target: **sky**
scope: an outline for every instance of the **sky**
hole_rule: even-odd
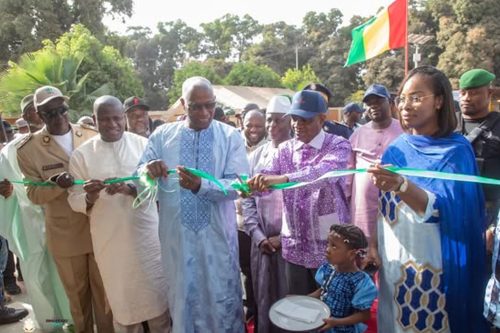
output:
[[[344,14],[344,24],[347,24],[352,15],[369,16],[375,15],[378,9],[388,5],[394,0],[301,0],[297,1],[271,0],[212,0],[208,1],[192,0],[181,0],[175,1],[163,0],[135,0],[132,18],[126,18],[125,24],[118,20],[114,20],[110,17],[106,17],[104,22],[111,30],[122,34],[126,33],[127,26],[148,26],[156,33],[156,23],[181,19],[190,26],[198,29],[200,24],[213,21],[228,13],[241,16],[248,14],[262,24],[267,24],[280,21],[284,21],[289,24],[300,26],[304,16],[308,11],[327,12],[332,8],[338,8]]]

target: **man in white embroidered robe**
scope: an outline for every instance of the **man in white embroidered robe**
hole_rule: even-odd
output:
[[[184,121],[163,125],[150,136],[147,148],[141,160],[140,172],[147,171],[152,178],[159,179],[160,235],[163,261],[169,284],[169,304],[172,315],[174,333],[216,332],[221,333],[244,333],[241,287],[239,272],[237,231],[234,202],[238,195],[229,185],[240,173],[248,174],[249,169],[243,140],[240,133],[232,127],[217,121],[212,121],[216,104],[211,83],[204,78],[194,77],[184,81],[181,102],[188,116]],[[215,184],[192,174],[185,167],[199,169],[214,176],[226,187],[227,194]],[[168,168],[177,168],[178,180],[168,176]]]
[[[130,176],[134,171],[147,143],[147,139],[125,131],[125,121],[122,103],[117,98],[110,96],[102,96],[94,102],[94,114],[99,135],[91,139],[75,150],[70,160],[70,173],[77,179],[85,180],[83,187],[76,185],[70,188],[68,200],[73,210],[88,215],[94,253],[102,278],[104,286],[115,321],[124,328],[124,332],[143,332],[141,321],[147,321],[151,333],[162,333],[170,331],[170,322],[166,298],[167,284],[160,257],[157,208],[155,204],[145,204],[133,210],[133,202],[137,192],[133,184],[122,182],[105,185],[104,180],[111,178]]]

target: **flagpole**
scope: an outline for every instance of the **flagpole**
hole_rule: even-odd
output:
[[[408,34],[408,29],[409,15],[408,4],[409,6],[408,0],[406,0],[405,8],[406,12],[406,22],[405,41],[405,77],[408,73],[409,67],[409,53]]]

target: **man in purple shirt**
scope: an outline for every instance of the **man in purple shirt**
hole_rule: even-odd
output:
[[[349,207],[345,191],[347,181],[343,178],[331,178],[318,181],[299,188],[282,191],[285,211],[281,235],[283,256],[286,262],[285,271],[289,293],[306,295],[318,289],[314,278],[316,270],[324,261],[324,255],[327,245],[327,238],[330,226],[335,223],[350,223]],[[351,152],[351,147],[348,141],[341,137],[326,133],[321,129],[326,118],[327,106],[323,97],[318,92],[306,90],[294,94],[291,108],[288,113],[292,119],[292,124],[296,137],[280,145],[272,160],[271,164],[250,180],[249,185],[253,191],[264,192],[272,185],[287,182],[312,182],[330,170],[346,169]]]

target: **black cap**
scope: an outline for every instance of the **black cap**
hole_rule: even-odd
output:
[[[259,106],[257,104],[253,103],[249,103],[244,106],[246,107],[244,107],[242,112],[247,112],[253,110],[260,110]]]
[[[144,109],[148,111],[150,110],[150,108],[146,102],[145,101],[145,100],[135,96],[133,96],[126,99],[123,105],[125,113],[126,112],[133,109],[138,108]]]
[[[224,110],[220,107],[216,107],[215,110],[214,114],[214,118],[215,120],[219,120],[223,118],[225,115]]]
[[[328,98],[329,101],[333,96],[332,92],[324,85],[320,83],[311,83],[307,85],[301,90],[308,90],[317,91],[325,94]]]

